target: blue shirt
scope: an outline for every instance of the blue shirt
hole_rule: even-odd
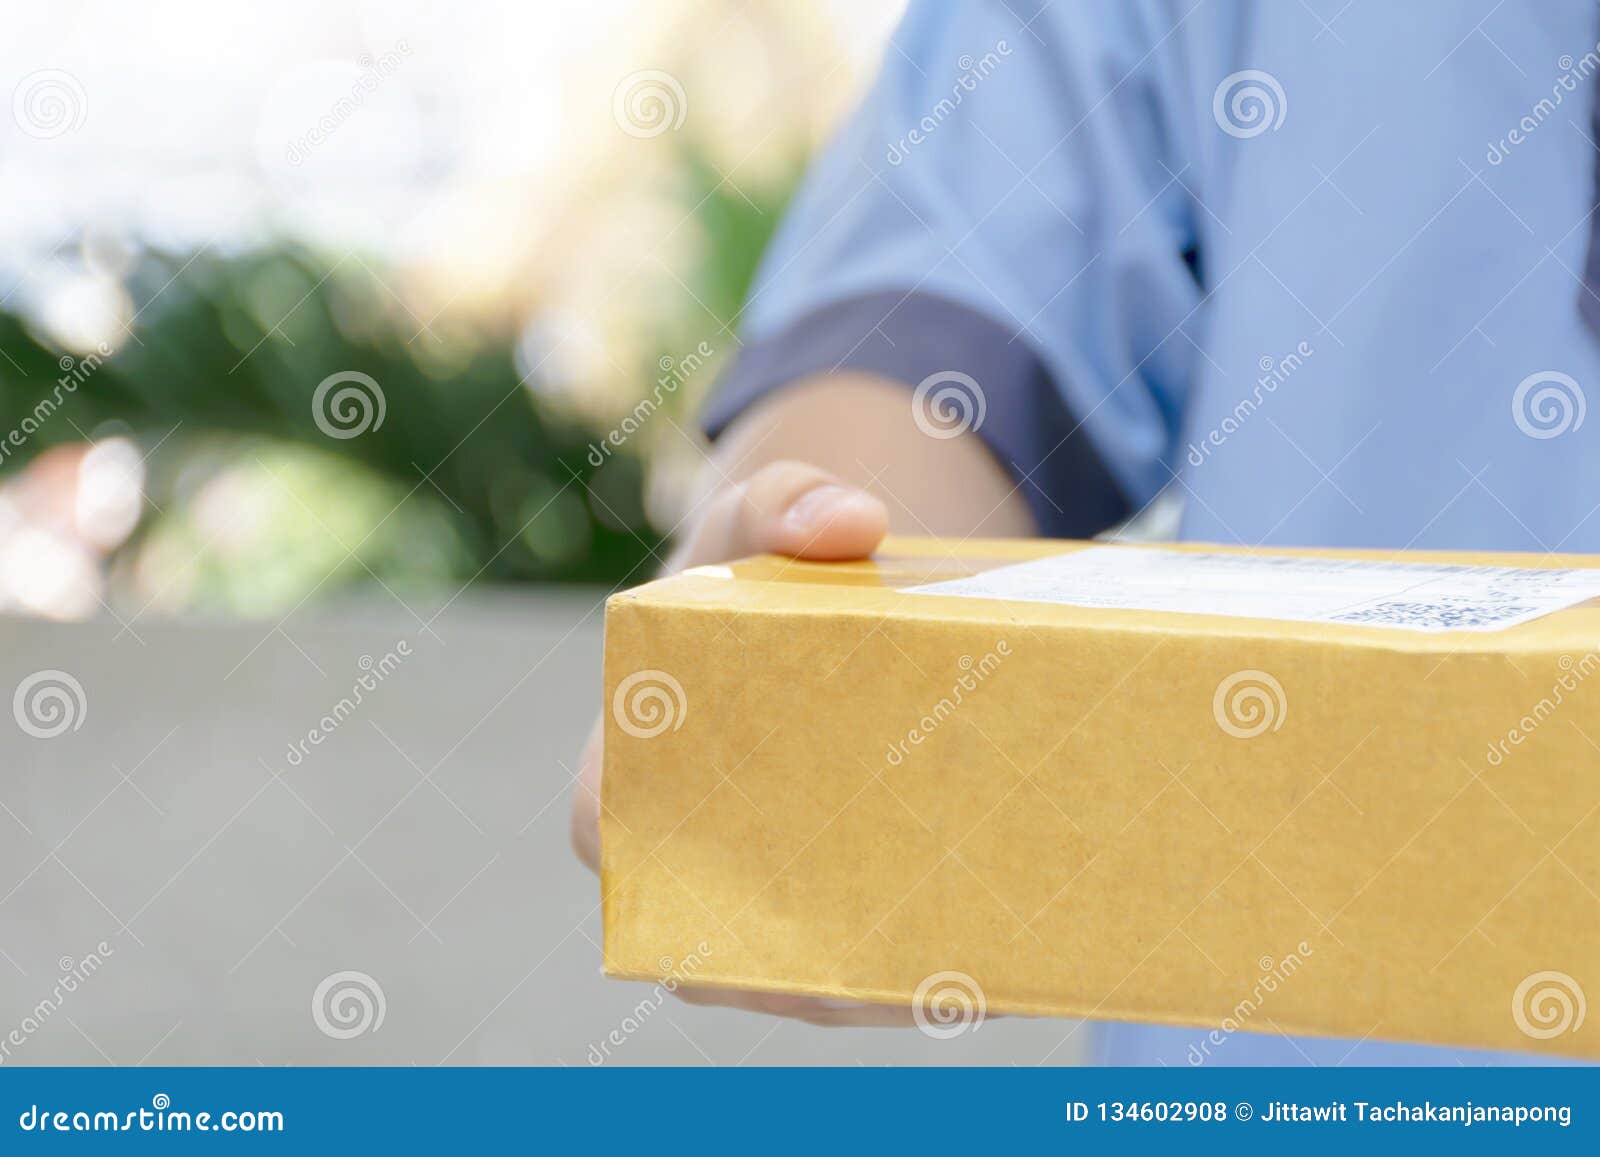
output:
[[[1590,0],[1352,5],[1171,0],[913,4],[862,107],[816,164],[767,260],[743,319],[746,347],[707,416],[713,433],[760,394],[817,371],[863,367],[920,387],[914,405],[946,391],[940,418],[975,430],[1012,472],[1047,533],[1089,535],[1172,488],[1183,497],[1182,537],[1226,543],[1543,551],[1600,550],[1600,418],[1585,422],[1586,391],[1600,385],[1600,347],[1576,308],[1596,198],[1591,112],[1600,78],[1600,12]],[[1202,1051],[1205,1064],[1515,1063],[1515,1059],[1355,1041],[1311,1041],[1242,1032]],[[1112,1026],[1093,1051],[1104,1062],[1190,1064],[1202,1031]]]

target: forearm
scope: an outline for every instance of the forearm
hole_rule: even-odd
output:
[[[847,372],[808,379],[770,395],[737,419],[719,439],[707,475],[710,484],[720,486],[742,481],[771,461],[792,460],[809,463],[881,498],[888,507],[891,529],[896,533],[1004,537],[1037,534],[1037,523],[1015,482],[977,434],[967,431],[949,439],[930,436],[915,422],[910,393],[904,385],[875,375]]]

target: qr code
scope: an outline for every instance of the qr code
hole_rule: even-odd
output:
[[[1391,601],[1335,615],[1333,621],[1355,624],[1402,627],[1420,630],[1443,630],[1497,627],[1535,612],[1537,608],[1527,605],[1510,603],[1496,604],[1443,604],[1419,602]]]

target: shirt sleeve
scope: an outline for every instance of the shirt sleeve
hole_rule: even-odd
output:
[[[1184,154],[1165,95],[1177,89],[1175,19],[1157,4],[1110,0],[1091,4],[954,3],[914,2],[885,52],[881,73],[862,106],[814,166],[767,254],[742,318],[743,349],[711,400],[703,421],[713,438],[754,400],[807,376],[842,369],[868,370],[907,384],[918,425],[937,437],[971,428],[1009,469],[1047,534],[1094,534],[1152,498],[1167,481],[1196,348],[1179,331],[1201,302]]]

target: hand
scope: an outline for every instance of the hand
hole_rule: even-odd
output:
[[[804,559],[837,561],[867,557],[888,531],[888,512],[881,501],[859,489],[846,486],[825,471],[797,462],[779,461],[766,466],[713,499],[706,516],[673,557],[671,570],[722,562],[762,553],[778,553]],[[689,1003],[719,1005],[791,1017],[822,1025],[910,1025],[910,1009],[823,998],[680,986],[675,994]],[[597,721],[582,754],[582,765],[572,810],[572,839],[576,852],[586,865],[598,872],[603,726]]]

